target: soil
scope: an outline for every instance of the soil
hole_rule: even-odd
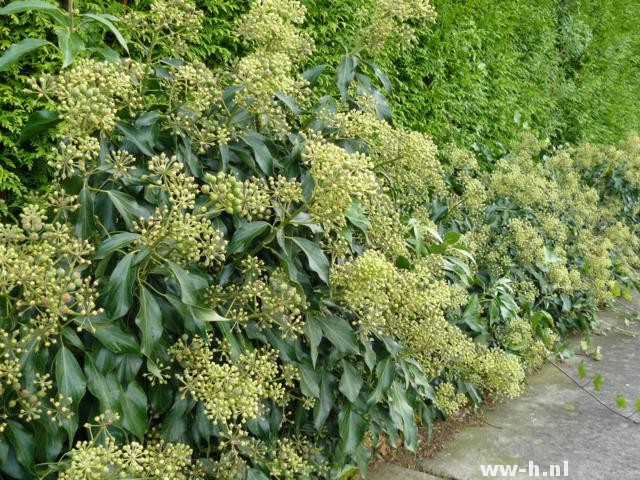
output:
[[[395,464],[412,470],[421,471],[421,461],[432,457],[446,446],[447,442],[453,435],[467,426],[480,425],[488,423],[482,419],[486,411],[493,408],[496,402],[491,399],[485,399],[483,407],[474,412],[470,409],[462,409],[455,415],[444,420],[436,420],[432,427],[431,436],[429,436],[429,430],[426,426],[419,429],[418,449],[415,453],[409,451],[401,447],[394,448],[387,444],[385,439],[381,439],[377,447],[369,467],[369,471],[374,471],[383,464]]]

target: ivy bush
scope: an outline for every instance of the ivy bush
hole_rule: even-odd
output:
[[[10,478],[174,478],[257,479],[352,478],[359,470],[364,476],[373,450],[382,442],[416,451],[419,427],[492,397],[514,397],[521,392],[526,371],[540,366],[562,332],[593,327],[599,304],[638,285],[638,216],[640,212],[640,139],[631,135],[617,146],[553,147],[530,136],[502,151],[437,146],[431,136],[394,124],[388,100],[389,80],[374,58],[382,51],[407,51],[419,38],[418,24],[435,21],[436,12],[427,1],[396,1],[393,16],[385,2],[363,5],[369,16],[353,33],[356,40],[335,65],[335,88],[322,84],[323,65],[312,67],[315,45],[304,25],[307,9],[296,0],[253,1],[234,26],[243,45],[233,52],[229,68],[209,69],[201,60],[206,24],[206,15],[191,2],[155,0],[147,7],[128,12],[118,25],[127,42],[130,58],[79,57],[68,68],[32,77],[26,86],[59,121],[46,132],[56,140],[47,156],[55,177],[48,189],[23,208],[18,221],[0,225],[0,470]]]
[[[395,107],[395,120],[410,128],[428,133],[440,142],[456,142],[460,147],[506,145],[519,138],[523,131],[530,131],[540,138],[549,138],[556,144],[568,141],[575,144],[584,141],[614,144],[623,138],[627,131],[638,131],[640,121],[635,104],[640,88],[638,67],[634,59],[640,40],[633,19],[639,15],[637,2],[630,0],[592,3],[579,0],[511,1],[504,4],[479,0],[463,3],[438,0],[433,3],[438,12],[437,23],[413,21],[414,48],[398,49],[398,43],[387,43],[384,48],[374,48],[367,59],[387,74],[394,89],[388,93]],[[49,139],[26,139],[22,132],[31,114],[41,108],[35,99],[21,94],[26,76],[55,71],[60,60],[52,47],[47,47],[47,62],[40,56],[6,73],[1,73],[4,105],[0,132],[3,150],[0,154],[0,189],[3,201],[0,206],[5,214],[15,212],[27,191],[46,187],[51,172],[46,168]],[[329,67],[318,81],[319,92],[333,92],[333,69],[340,61],[344,47],[356,49],[366,25],[386,17],[380,15],[389,5],[379,0],[360,0],[345,2],[303,1],[308,10],[307,30],[315,40],[316,54],[307,63],[308,68],[324,62]],[[200,60],[210,66],[222,67],[244,51],[242,44],[234,33],[234,21],[250,8],[247,0],[219,1],[198,0],[195,5],[205,13],[199,42],[186,53],[187,60]],[[4,52],[13,43],[26,37],[44,38],[55,43],[56,37],[50,20],[29,14],[0,17],[0,47]],[[123,15],[127,12],[146,11],[151,7],[148,1],[110,2],[82,2],[83,12]],[[115,37],[108,32],[103,42],[93,42],[123,53]]]

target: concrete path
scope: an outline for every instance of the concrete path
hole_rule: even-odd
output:
[[[529,385],[520,398],[497,405],[485,418],[492,425],[470,426],[457,433],[436,457],[421,461],[422,470],[429,476],[410,476],[413,472],[393,469],[376,473],[375,480],[407,479],[426,480],[436,478],[460,480],[473,480],[492,477],[483,475],[480,465],[517,465],[517,471],[512,474],[508,471],[497,471],[493,478],[536,478],[536,465],[539,478],[556,476],[578,480],[640,480],[640,426],[611,412],[572,382],[572,377],[609,406],[623,414],[630,415],[635,411],[636,401],[640,396],[640,321],[625,325],[625,318],[630,318],[630,308],[638,308],[637,301],[634,306],[625,303],[599,314],[606,336],[592,336],[592,347],[600,345],[602,349],[602,360],[598,362],[580,355],[558,364],[567,374],[548,364],[538,373],[529,378]],[[629,405],[624,409],[615,408],[616,394],[624,395]],[[599,373],[603,378],[601,392],[595,392],[591,380]],[[583,359],[588,374],[583,380],[578,376],[577,366]],[[640,423],[640,413],[630,417]]]

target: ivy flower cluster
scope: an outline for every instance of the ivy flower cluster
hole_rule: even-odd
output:
[[[312,449],[308,443],[300,439],[294,439],[285,437],[278,439],[276,448],[268,464],[271,475],[277,478],[285,480],[296,480],[302,478],[311,478],[312,474],[316,473],[317,469],[316,465],[310,461],[309,457]]]
[[[57,392],[48,374],[35,371],[25,376],[22,365],[30,351],[38,353],[58,343],[58,335],[69,325],[80,330],[102,311],[97,306],[97,282],[82,274],[94,249],[88,242],[78,239],[68,226],[56,223],[48,223],[44,210],[35,206],[27,206],[21,215],[21,226],[0,224],[0,297],[6,312],[13,321],[4,325],[0,332],[0,395],[4,395],[7,407],[0,419],[0,431],[4,430],[7,421],[12,415],[29,423],[38,420],[44,415],[57,425],[73,416],[70,399]]]
[[[227,244],[221,231],[215,227],[209,218],[207,209],[196,209],[195,202],[199,189],[194,178],[184,171],[184,166],[175,156],[169,157],[163,153],[150,159],[148,168],[151,173],[147,178],[154,185],[166,193],[170,203],[157,208],[154,215],[139,220],[134,226],[134,230],[140,235],[136,242],[141,247],[147,248],[164,259],[170,260],[183,266],[193,262],[209,267],[222,261],[225,257]]]
[[[512,352],[518,354],[525,362],[529,370],[537,370],[543,363],[550,352],[542,340],[536,338],[529,322],[523,319],[519,318],[507,323],[500,334],[499,339],[502,345]]]
[[[514,250],[513,258],[518,265],[524,267],[545,262],[544,253],[544,242],[535,227],[528,222],[519,218],[513,218],[507,224],[508,243]]]
[[[155,211],[154,215],[140,221],[134,228],[140,235],[136,242],[139,247],[146,247],[164,259],[172,261],[182,266],[186,266],[192,262],[208,267],[215,265],[224,260],[226,253],[226,242],[221,231],[214,227],[209,219],[190,213],[184,213],[177,209],[165,206]]]
[[[86,241],[78,239],[69,229],[67,225],[48,223],[43,210],[38,207],[31,206],[26,208],[21,215],[22,230],[6,225],[0,226],[0,235],[4,243],[0,247],[4,254],[0,258],[0,295],[12,300],[12,307],[19,318],[23,318],[34,329],[32,333],[46,343],[50,337],[58,333],[63,325],[73,320],[97,315],[96,300],[96,283],[89,278],[83,278],[81,272],[89,263],[88,259],[93,251],[93,247]],[[16,287],[19,291],[16,296]]]
[[[205,476],[202,467],[192,458],[193,450],[187,445],[179,443],[169,443],[162,440],[153,440],[145,445],[135,441],[119,447],[112,438],[107,438],[104,442],[92,441],[80,441],[67,455],[68,459],[63,460],[60,465],[62,469],[58,477],[62,480],[76,480],[130,478],[156,480],[164,479],[173,480],[203,480]]]
[[[312,200],[308,202],[309,212],[316,222],[323,225],[325,232],[340,231],[346,224],[345,215],[351,206],[353,202],[367,203],[370,197],[376,194],[380,188],[373,170],[373,165],[369,157],[364,154],[356,152],[350,153],[337,145],[327,142],[316,136],[307,139],[303,156],[314,183],[314,188]]]
[[[243,217],[249,220],[265,218],[269,214],[270,200],[270,193],[261,180],[255,177],[241,181],[233,175],[219,172],[215,175],[209,173],[205,177],[205,183],[202,187],[202,192],[209,196],[211,207],[214,212],[222,212]]]
[[[243,353],[234,361],[214,361],[214,351],[202,338],[195,338],[189,341],[182,339],[171,348],[169,352],[173,359],[182,366],[183,372],[175,375],[183,385],[181,390],[203,404],[207,417],[215,424],[230,431],[241,428],[244,423],[261,415],[262,400],[271,399],[279,403],[286,401],[286,392],[280,380],[283,371],[277,362],[277,352],[269,349],[259,349]],[[221,351],[222,357],[228,357],[227,351]]]
[[[200,62],[181,64],[171,70],[171,78],[162,81],[168,94],[169,100],[176,109],[187,109],[190,113],[201,115],[219,100],[222,92],[219,80],[210,69]]]
[[[48,76],[31,82],[31,89],[55,103],[56,108],[63,120],[60,130],[61,136],[81,137],[90,135],[96,132],[110,132],[115,127],[118,111],[124,107],[135,111],[142,105],[136,85],[142,75],[141,66],[130,60],[124,60],[112,63],[90,59],[80,59],[68,69],[55,76]]]
[[[299,28],[305,22],[306,8],[303,4],[296,0],[264,0],[254,4],[247,14],[238,20],[238,32],[247,44],[259,48],[286,53],[294,61],[307,59],[313,52],[314,47],[312,38]]]
[[[400,256],[407,257],[409,256],[405,238],[405,232],[407,228],[402,220],[399,212],[390,196],[386,195],[377,195],[370,198],[367,206],[366,215],[369,224],[366,228],[367,239],[375,249],[381,251],[390,259],[394,259]]]
[[[383,172],[388,178],[398,204],[401,208],[411,210],[422,204],[434,194],[441,194],[445,192],[445,186],[442,167],[437,156],[437,147],[427,135],[398,127],[394,127],[385,121],[378,119],[373,111],[365,110],[353,110],[335,115],[334,123],[339,135],[363,140],[368,145],[368,152],[377,172]]]
[[[360,30],[360,43],[373,53],[379,52],[390,46],[401,49],[410,47],[416,40],[413,24],[421,24],[434,23],[437,16],[435,9],[427,0],[374,0],[369,7],[364,9],[359,13],[359,17],[369,19]]]
[[[445,311],[455,305],[456,297],[451,286],[442,278],[442,270],[433,263],[439,261],[437,255],[415,260],[416,268],[412,271],[400,270],[381,253],[374,250],[369,250],[350,263],[333,267],[331,274],[332,285],[337,289],[337,297],[343,305],[353,311],[364,330],[377,335],[391,335],[407,348],[410,355],[419,361],[424,372],[430,377],[442,375],[446,370],[459,378],[472,380],[478,385],[497,394],[511,397],[519,394],[524,376],[524,369],[517,358],[500,350],[492,350],[475,344],[464,332],[447,321]]]
[[[147,64],[165,55],[174,58],[183,56],[188,53],[188,47],[196,42],[201,31],[204,13],[196,7],[195,2],[188,0],[152,0],[149,11],[131,10],[124,18],[124,24],[127,28],[130,37],[134,39],[134,46],[142,51],[140,57],[145,58]]]
[[[436,397],[434,402],[434,406],[448,417],[454,414],[468,402],[467,398],[464,394],[457,392],[456,388],[451,382],[442,382],[436,388]]]
[[[274,326],[278,327],[285,337],[293,338],[302,333],[303,315],[307,308],[307,303],[303,293],[290,283],[286,274],[282,269],[276,269],[268,275],[264,272],[264,264],[254,257],[248,257],[242,261],[245,274],[245,281],[241,284],[231,284],[223,288],[216,286],[210,288],[207,301],[212,308],[221,305],[227,309],[225,316],[229,317],[242,324],[250,321],[254,322],[261,330]]]
[[[243,87],[237,96],[239,102],[245,103],[250,112],[256,116],[263,127],[269,126],[276,132],[285,133],[289,131],[286,110],[276,99],[276,94],[299,101],[304,101],[309,93],[307,81],[295,71],[313,51],[313,42],[309,36],[297,27],[304,22],[306,9],[298,0],[266,0],[253,3],[248,13],[239,20],[239,34],[243,37],[246,45],[255,50],[238,61],[233,78],[234,83]]]
[[[221,480],[244,480],[251,465],[263,465],[267,467],[272,477],[285,480],[293,480],[322,477],[328,472],[326,466],[322,461],[318,461],[318,455],[319,449],[304,437],[298,436],[294,437],[281,437],[271,444],[248,436],[233,443],[222,454],[219,460],[212,465],[212,472],[215,478]]]

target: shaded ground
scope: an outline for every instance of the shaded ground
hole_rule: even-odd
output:
[[[550,465],[559,465],[562,476],[565,460],[568,468],[568,478],[579,480],[639,480],[640,474],[640,414],[635,413],[636,399],[640,398],[640,323],[625,321],[633,315],[631,304],[620,304],[617,308],[603,311],[600,316],[602,323],[602,335],[593,335],[591,346],[602,346],[602,361],[596,361],[583,355],[555,364],[563,370],[548,364],[538,373],[529,378],[529,384],[522,396],[515,400],[503,403],[485,414],[486,423],[473,422],[452,435],[442,450],[431,455],[426,451],[405,464],[423,470],[424,474],[395,467],[383,467],[373,475],[376,480],[406,479],[413,480],[440,478],[460,480],[472,480],[484,478],[480,465],[516,465],[523,471],[510,475],[503,471],[493,478],[536,478],[529,475],[529,461],[538,466],[540,478],[550,475]],[[592,380],[598,373],[602,375],[602,390],[596,393]],[[619,393],[626,398],[628,405],[624,408],[616,408],[616,397]],[[583,360],[586,368],[586,378],[579,378],[577,366]],[[589,392],[601,400],[606,407],[590,396]],[[583,390],[575,383],[585,386]]]

